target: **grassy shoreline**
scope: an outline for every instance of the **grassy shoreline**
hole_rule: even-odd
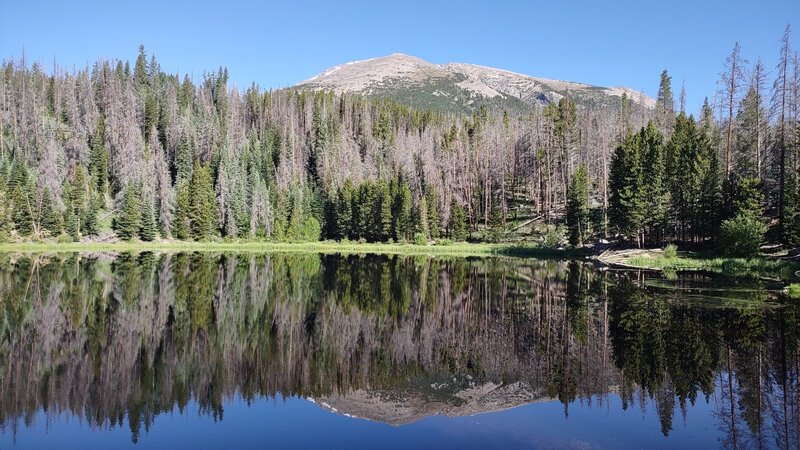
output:
[[[624,259],[624,264],[633,268],[649,270],[672,271],[706,271],[734,277],[751,277],[770,278],[784,281],[799,280],[797,273],[800,269],[800,262],[792,260],[772,259],[761,256],[753,258],[738,258],[722,257],[712,254],[701,254],[680,252],[674,257],[668,257],[659,251],[647,254]]]
[[[330,241],[294,243],[250,242],[203,242],[161,241],[156,242],[70,243],[10,243],[0,244],[0,252],[36,253],[81,252],[142,252],[149,251],[172,252],[192,251],[203,252],[260,252],[267,253],[300,252],[359,254],[439,255],[470,256],[508,256],[547,259],[569,259],[585,255],[585,252],[544,248],[527,244],[492,243],[470,243],[462,242],[443,245],[432,245],[342,242]]]

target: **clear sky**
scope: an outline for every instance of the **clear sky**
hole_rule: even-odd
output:
[[[665,68],[672,74],[676,102],[682,81],[686,84],[688,109],[696,112],[704,96],[713,96],[724,59],[738,40],[751,63],[761,57],[771,71],[776,64],[781,34],[789,21],[793,26],[792,46],[800,51],[800,0],[664,1],[489,1],[320,1],[264,2],[232,0],[182,2],[163,0],[75,1],[0,0],[0,59],[18,59],[24,49],[27,58],[51,68],[54,57],[60,66],[80,67],[101,58],[134,60],[141,42],[166,71],[193,74],[195,78],[222,65],[228,66],[232,82],[243,89],[253,81],[265,88],[289,86],[338,63],[402,52],[437,63],[462,62],[492,66],[531,75],[607,86],[626,85],[655,97],[660,71]]]

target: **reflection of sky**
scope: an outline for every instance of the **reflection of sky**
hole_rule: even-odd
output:
[[[130,447],[138,449],[295,448],[379,448],[383,449],[428,448],[442,449],[451,448],[599,448],[608,449],[631,448],[717,448],[720,444],[718,427],[713,412],[713,405],[700,398],[694,407],[689,407],[685,424],[677,407],[672,430],[668,438],[663,437],[653,401],[648,401],[644,413],[637,402],[623,412],[619,397],[611,395],[602,405],[594,399],[592,408],[574,402],[569,409],[569,417],[565,419],[563,406],[560,402],[537,403],[499,412],[469,417],[430,417],[408,425],[395,427],[381,423],[347,417],[329,412],[304,399],[262,399],[249,405],[240,399],[225,403],[223,421],[214,423],[212,416],[198,414],[196,402],[190,403],[187,413],[180,414],[176,408],[173,413],[158,415],[149,431],[142,429],[138,444],[133,445],[128,425],[111,429],[93,429],[74,418],[60,417],[45,427],[45,415],[39,411],[32,428],[19,423],[14,447],[10,424],[0,435],[0,448],[33,449],[111,449]]]

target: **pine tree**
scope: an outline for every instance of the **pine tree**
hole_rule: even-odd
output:
[[[466,212],[459,202],[454,197],[451,203],[450,222],[449,224],[450,236],[454,241],[462,241],[466,240],[468,236]]]
[[[672,130],[674,126],[675,116],[674,101],[671,86],[671,78],[666,70],[662,71],[661,78],[657,97],[656,108],[656,124],[659,130],[664,134]]]
[[[137,88],[145,87],[148,83],[148,77],[147,62],[146,53],[143,45],[139,45],[139,53],[136,60],[134,68],[133,78]]]
[[[47,230],[51,236],[57,236],[61,233],[62,223],[63,220],[53,204],[52,196],[49,189],[45,188],[42,193],[41,206],[41,222],[43,229]]]
[[[104,116],[100,114],[94,132],[91,137],[90,142],[89,169],[90,174],[97,192],[102,195],[106,192],[108,181],[109,153],[105,146],[105,140],[106,128]]]
[[[412,224],[412,195],[409,187],[405,182],[400,182],[398,191],[395,197],[394,215],[395,219],[395,237],[398,242],[409,240]]]
[[[128,184],[124,189],[122,202],[114,223],[116,232],[121,239],[126,240],[132,240],[138,237],[141,226],[142,211],[140,198],[136,188],[132,184]]]
[[[142,209],[141,226],[140,236],[143,241],[151,241],[155,240],[157,232],[157,225],[155,220],[154,209],[152,204],[149,200],[144,202],[144,205]]]
[[[84,223],[84,230],[86,235],[98,235],[98,216],[97,218],[98,212],[97,201],[91,200],[88,207],[83,221]]]
[[[760,219],[763,217],[765,199],[762,190],[761,181],[757,178],[753,177],[739,179],[734,188],[733,207],[733,215],[743,214],[747,214]]]
[[[374,221],[373,212],[374,199],[373,194],[372,183],[366,182],[360,185],[358,189],[358,193],[355,199],[353,211],[354,215],[354,220],[356,228],[355,232],[357,238],[362,239],[372,240],[375,229],[373,225]]]
[[[641,244],[641,234],[645,213],[645,201],[644,197],[642,164],[640,151],[641,147],[641,134],[628,134],[621,146],[617,148],[613,155],[609,179],[610,194],[609,203],[609,215],[611,223],[622,234],[630,236],[636,236],[637,243]]]
[[[70,201],[74,209],[79,230],[83,228],[83,219],[85,216],[87,208],[88,184],[85,169],[80,165],[75,167],[73,175],[73,180],[71,184],[71,189],[69,189],[70,197]]]
[[[579,247],[583,245],[589,233],[589,209],[588,176],[586,167],[582,165],[576,171],[573,175],[571,182],[568,188],[567,216],[566,217],[569,234],[570,243],[574,246]]]
[[[428,220],[431,239],[438,239],[441,233],[440,226],[441,228],[438,210],[438,204],[436,192],[432,186],[429,186],[426,192],[426,198],[428,213]]]
[[[800,192],[798,189],[798,184],[795,177],[788,177],[785,186],[786,191],[784,195],[785,199],[785,207],[784,211],[785,221],[785,225],[783,228],[783,238],[785,242],[793,246],[800,245],[800,208]],[[756,203],[752,201],[747,203]]]
[[[206,240],[211,238],[214,233],[217,213],[216,200],[214,190],[214,184],[209,169],[195,162],[195,164],[189,189],[189,196],[191,203],[188,213],[192,237],[196,240]]]
[[[64,230],[69,237],[71,238],[74,243],[80,240],[80,231],[78,215],[74,206],[71,201],[67,201],[65,205],[64,222]]]
[[[352,232],[353,218],[353,188],[352,181],[348,178],[343,185],[339,192],[336,209],[336,221],[337,237],[340,239],[348,239],[354,236]]]
[[[33,209],[33,202],[31,188],[27,181],[23,184],[17,185],[11,192],[12,218],[16,231],[22,236],[28,236],[32,234],[34,230]]]
[[[175,235],[178,239],[183,240],[190,239],[192,234],[190,224],[191,198],[190,196],[189,181],[183,181],[177,186],[176,199],[176,206],[175,217],[173,226]]]
[[[11,234],[12,224],[9,207],[10,203],[6,201],[7,197],[2,185],[0,183],[0,242],[7,242]]]
[[[663,137],[651,121],[641,132],[641,138],[643,165],[643,185],[646,216],[643,224],[648,228],[652,238],[660,240],[663,235],[667,220],[667,213],[669,206],[669,192],[666,185],[665,178],[664,146]]]
[[[722,190],[722,175],[718,158],[706,135],[702,134],[697,137],[697,153],[699,162],[695,163],[700,169],[699,179],[700,179],[698,210],[693,222],[693,228],[697,231],[693,233],[700,238],[713,237],[717,234],[722,218],[723,203]]]
[[[194,151],[191,138],[187,133],[182,133],[180,138],[175,157],[176,179],[176,185],[177,185],[184,181],[188,182],[191,180],[193,167],[194,155]]]
[[[430,237],[429,221],[428,212],[427,200],[425,196],[421,196],[418,205],[416,209],[415,222],[415,229],[416,233],[418,233],[427,241]]]
[[[393,222],[392,211],[392,199],[390,189],[386,183],[382,183],[381,186],[380,211],[380,241],[387,241],[392,238],[392,226]]]

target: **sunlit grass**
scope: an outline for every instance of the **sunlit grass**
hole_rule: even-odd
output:
[[[20,243],[0,244],[0,252],[123,252],[156,251],[172,252],[187,251],[214,252],[294,252],[339,253],[410,254],[450,255],[469,256],[508,256],[547,259],[566,259],[581,255],[583,252],[545,248],[533,245],[454,242],[448,242],[437,245],[423,245],[400,243],[366,243],[329,241],[288,243],[245,241],[188,242],[184,241],[161,241],[159,242],[65,243]]]
[[[764,257],[746,258],[727,258],[686,253],[679,253],[675,256],[668,256],[656,254],[648,256],[637,256],[626,259],[625,264],[645,269],[676,270],[704,270],[723,274],[727,276],[744,277],[765,277],[786,280],[798,278],[795,274],[800,268],[800,264],[794,261],[774,259],[768,259]]]

